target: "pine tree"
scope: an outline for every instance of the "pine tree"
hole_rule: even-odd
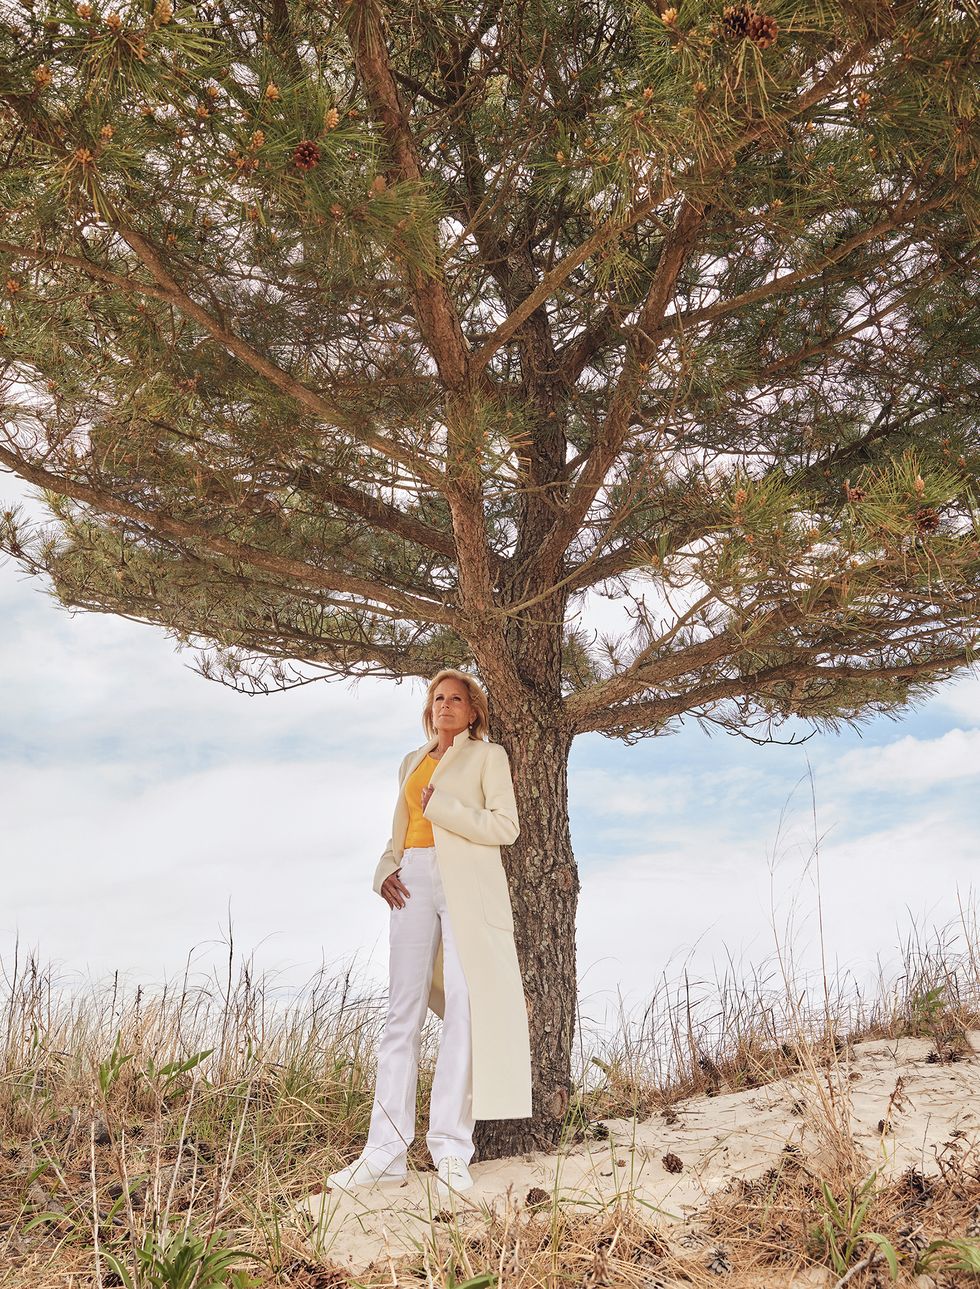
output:
[[[422,0],[276,0],[255,4],[43,0],[1,23],[0,322],[4,409],[0,464],[44,492],[51,521],[34,529],[17,509],[3,516],[0,544],[25,570],[48,577],[61,603],[158,624],[195,653],[203,675],[249,691],[332,677],[429,677],[443,664],[477,669],[492,695],[494,734],[511,755],[523,833],[506,855],[535,1053],[534,1119],[477,1125],[481,1159],[555,1142],[568,1105],[576,988],[574,929],[579,882],[568,829],[566,763],[574,737],[592,731],[626,742],[670,734],[686,716],[748,738],[769,738],[790,717],[824,730],[905,709],[974,658],[978,617],[978,174],[976,6],[947,0],[778,0],[763,4]],[[624,639],[593,638],[574,622],[585,596],[602,592],[630,605],[636,624]]]

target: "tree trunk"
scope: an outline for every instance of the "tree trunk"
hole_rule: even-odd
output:
[[[572,737],[558,722],[500,730],[490,736],[504,744],[509,753],[521,828],[517,842],[502,851],[514,910],[515,938],[528,1008],[532,1071],[532,1118],[478,1121],[473,1135],[477,1161],[515,1155],[532,1150],[553,1150],[557,1144],[571,1092],[571,1054],[576,1014],[577,982],[575,932],[579,883],[571,843],[568,813],[567,766]]]

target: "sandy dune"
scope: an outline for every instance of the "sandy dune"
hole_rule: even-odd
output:
[[[473,1231],[490,1213],[524,1205],[532,1188],[541,1188],[564,1206],[595,1213],[617,1198],[638,1201],[648,1221],[659,1224],[668,1240],[691,1241],[705,1197],[734,1177],[756,1178],[777,1161],[788,1143],[798,1146],[810,1169],[820,1172],[822,1147],[811,1107],[819,1114],[820,1094],[808,1075],[800,1074],[745,1091],[693,1098],[675,1105],[676,1123],[659,1114],[644,1120],[607,1120],[608,1140],[589,1139],[560,1154],[539,1153],[470,1165],[475,1185],[457,1200],[457,1217],[463,1231]],[[875,1040],[856,1044],[851,1057],[841,1056],[836,1078],[822,1077],[823,1096],[832,1082],[838,1115],[885,1178],[897,1175],[912,1163],[923,1173],[938,1172],[937,1155],[980,1143],[980,1029],[968,1032],[972,1053],[949,1063],[930,1063],[926,1058],[936,1045],[928,1039]],[[324,1256],[354,1271],[380,1257],[418,1252],[430,1234],[429,1217],[438,1210],[434,1172],[420,1172],[403,1181],[345,1193],[338,1190],[309,1195],[294,1206]],[[800,1285],[823,1283],[807,1275],[794,1282]],[[891,1127],[882,1134],[878,1125],[886,1117]]]

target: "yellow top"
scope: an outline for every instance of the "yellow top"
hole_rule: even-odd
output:
[[[438,762],[431,754],[427,754],[407,779],[405,785],[404,792],[409,814],[409,819],[404,844],[405,848],[416,846],[423,847],[434,845],[434,838],[431,822],[422,815],[421,790],[427,785]]]

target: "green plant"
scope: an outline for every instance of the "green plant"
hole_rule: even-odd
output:
[[[886,1258],[893,1277],[898,1275],[898,1256],[892,1243],[882,1234],[861,1230],[874,1195],[874,1187],[877,1169],[859,1186],[852,1189],[845,1200],[838,1203],[826,1182],[821,1179],[820,1184],[824,1202],[824,1210],[817,1224],[811,1231],[819,1248],[829,1257],[832,1268],[839,1275],[844,1274],[851,1266],[860,1245],[864,1242],[878,1245]]]
[[[23,1226],[25,1232],[44,1223],[51,1223],[59,1226],[62,1236],[69,1236],[81,1227],[82,1223],[76,1213],[66,1211],[60,1200],[56,1200],[48,1193],[48,1202],[54,1205],[49,1209],[35,1213]],[[27,1174],[25,1182],[25,1191],[30,1196],[34,1183],[52,1168],[57,1173],[57,1168],[51,1159],[44,1158]]]
[[[486,1289],[496,1281],[497,1277],[493,1272],[483,1272],[462,1282],[457,1282],[451,1270],[446,1272],[446,1289]]]
[[[161,1237],[152,1231],[147,1231],[142,1245],[135,1249],[137,1264],[135,1271],[126,1268],[115,1254],[104,1250],[102,1255],[127,1289],[254,1289],[260,1282],[246,1272],[232,1269],[234,1263],[243,1258],[259,1259],[258,1255],[244,1250],[218,1247],[225,1233],[217,1229],[206,1240],[186,1229]]]
[[[163,1078],[162,1093],[166,1094],[170,1086],[180,1075],[189,1071],[206,1059],[216,1049],[212,1048],[203,1050],[183,1060],[175,1060],[156,1068],[151,1057],[147,1064],[145,1075],[152,1084]]]
[[[497,1281],[497,1273],[489,1271],[483,1272],[462,1282],[456,1280],[451,1268],[445,1271],[444,1289],[487,1289]],[[351,1289],[367,1289],[359,1281],[351,1280]]]
[[[961,1270],[975,1272],[980,1272],[980,1242],[966,1239],[935,1239],[919,1251],[915,1266],[916,1274],[929,1272],[938,1264],[945,1270]],[[944,1247],[954,1250],[958,1256],[954,1259],[937,1256]]]
[[[104,1098],[108,1096],[109,1090],[116,1081],[124,1064],[132,1058],[132,1053],[120,1057],[121,1030],[117,1032],[117,1037],[112,1051],[106,1061],[100,1062],[98,1072],[98,1082]]]
[[[944,987],[937,986],[922,993],[915,993],[909,1001],[909,1018],[906,1028],[906,1033],[915,1036],[921,1035],[923,1031],[931,1035],[936,1023],[941,1017],[945,1009]]]

